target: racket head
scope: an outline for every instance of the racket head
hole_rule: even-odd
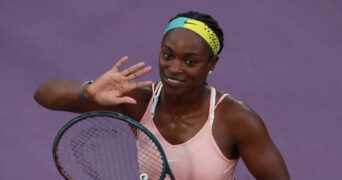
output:
[[[54,162],[61,175],[66,179],[136,179],[140,179],[144,180],[151,179],[164,179],[166,178],[175,179],[169,165],[164,151],[161,145],[154,135],[146,128],[136,121],[119,113],[108,111],[95,111],[82,114],[74,118],[67,123],[60,129],[55,138],[52,149]]]

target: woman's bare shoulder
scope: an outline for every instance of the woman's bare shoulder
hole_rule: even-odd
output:
[[[231,132],[233,133],[235,132],[239,132],[248,130],[252,131],[257,130],[264,130],[265,128],[263,121],[257,113],[248,105],[243,101],[236,98],[231,95],[227,95],[217,106],[217,107],[215,111],[215,121],[218,120]],[[226,94],[221,91],[218,91],[217,96],[218,100],[223,94]]]
[[[217,110],[216,112],[225,114],[229,115],[230,114],[241,114],[239,113],[246,114],[251,114],[255,113],[252,108],[248,106],[245,102],[239,99],[238,99],[231,95],[222,91],[217,91],[216,100],[217,103],[226,93],[226,95],[217,106]],[[228,112],[230,113],[227,113]]]

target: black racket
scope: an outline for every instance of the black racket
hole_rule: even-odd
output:
[[[144,180],[175,179],[169,166],[164,152],[159,142],[150,131],[134,120],[118,113],[105,111],[96,111],[82,114],[68,122],[58,133],[54,141],[53,148],[53,156],[55,164],[60,173],[65,179],[82,180],[110,180],[114,179],[123,180]]]

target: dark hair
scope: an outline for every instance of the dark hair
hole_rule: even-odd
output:
[[[224,34],[221,28],[218,24],[218,23],[214,18],[207,14],[195,11],[187,11],[189,12],[185,12],[178,14],[169,21],[170,22],[174,19],[178,17],[185,17],[193,19],[200,21],[204,23],[208,26],[214,31],[218,38],[220,43],[220,48],[218,52],[218,54],[220,54],[224,46]]]

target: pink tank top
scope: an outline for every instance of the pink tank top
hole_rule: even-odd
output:
[[[204,126],[199,131],[196,135],[187,141],[181,144],[173,145],[166,141],[159,132],[153,120],[154,111],[158,101],[162,85],[158,84],[157,89],[153,88],[153,95],[146,111],[140,122],[143,125],[147,128],[154,134],[161,144],[166,154],[170,166],[175,176],[175,180],[227,180],[234,179],[234,174],[238,159],[230,160],[223,155],[216,143],[212,134],[212,125],[214,121],[214,112],[216,107],[227,94],[223,95],[217,103],[215,102],[216,98],[216,92],[215,88],[211,88],[211,93],[209,113],[208,119]]]

